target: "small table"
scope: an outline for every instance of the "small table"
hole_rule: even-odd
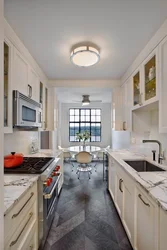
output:
[[[101,148],[97,146],[92,146],[89,145],[85,146],[72,146],[67,149],[71,152],[73,152],[78,153],[84,151],[91,153],[97,152],[102,150],[101,149]]]

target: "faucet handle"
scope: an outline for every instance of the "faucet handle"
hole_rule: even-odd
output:
[[[157,160],[155,159],[156,151],[157,150],[152,150],[153,156],[153,161]]]

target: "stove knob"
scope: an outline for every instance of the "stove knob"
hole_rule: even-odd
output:
[[[52,172],[52,176],[56,176],[56,172],[54,172],[56,171]]]
[[[45,183],[44,181],[44,185],[48,187],[48,185],[49,187],[52,182],[52,178],[51,177],[47,179]]]
[[[60,166],[56,166],[55,170],[58,171],[60,170]]]
[[[46,187],[50,186],[51,183],[49,179],[47,179],[44,183],[44,184]]]
[[[51,177],[49,178],[48,179],[50,183],[51,184],[53,180]]]

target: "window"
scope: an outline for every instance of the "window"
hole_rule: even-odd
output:
[[[81,133],[85,131],[87,131],[89,132],[91,136],[89,140],[91,142],[100,142],[101,140],[101,109],[70,109],[69,112],[69,141],[71,142],[80,141],[76,139],[76,132],[80,132]]]

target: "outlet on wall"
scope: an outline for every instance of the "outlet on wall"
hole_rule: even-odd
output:
[[[136,138],[134,137],[131,138],[131,143],[134,144],[136,144]]]

